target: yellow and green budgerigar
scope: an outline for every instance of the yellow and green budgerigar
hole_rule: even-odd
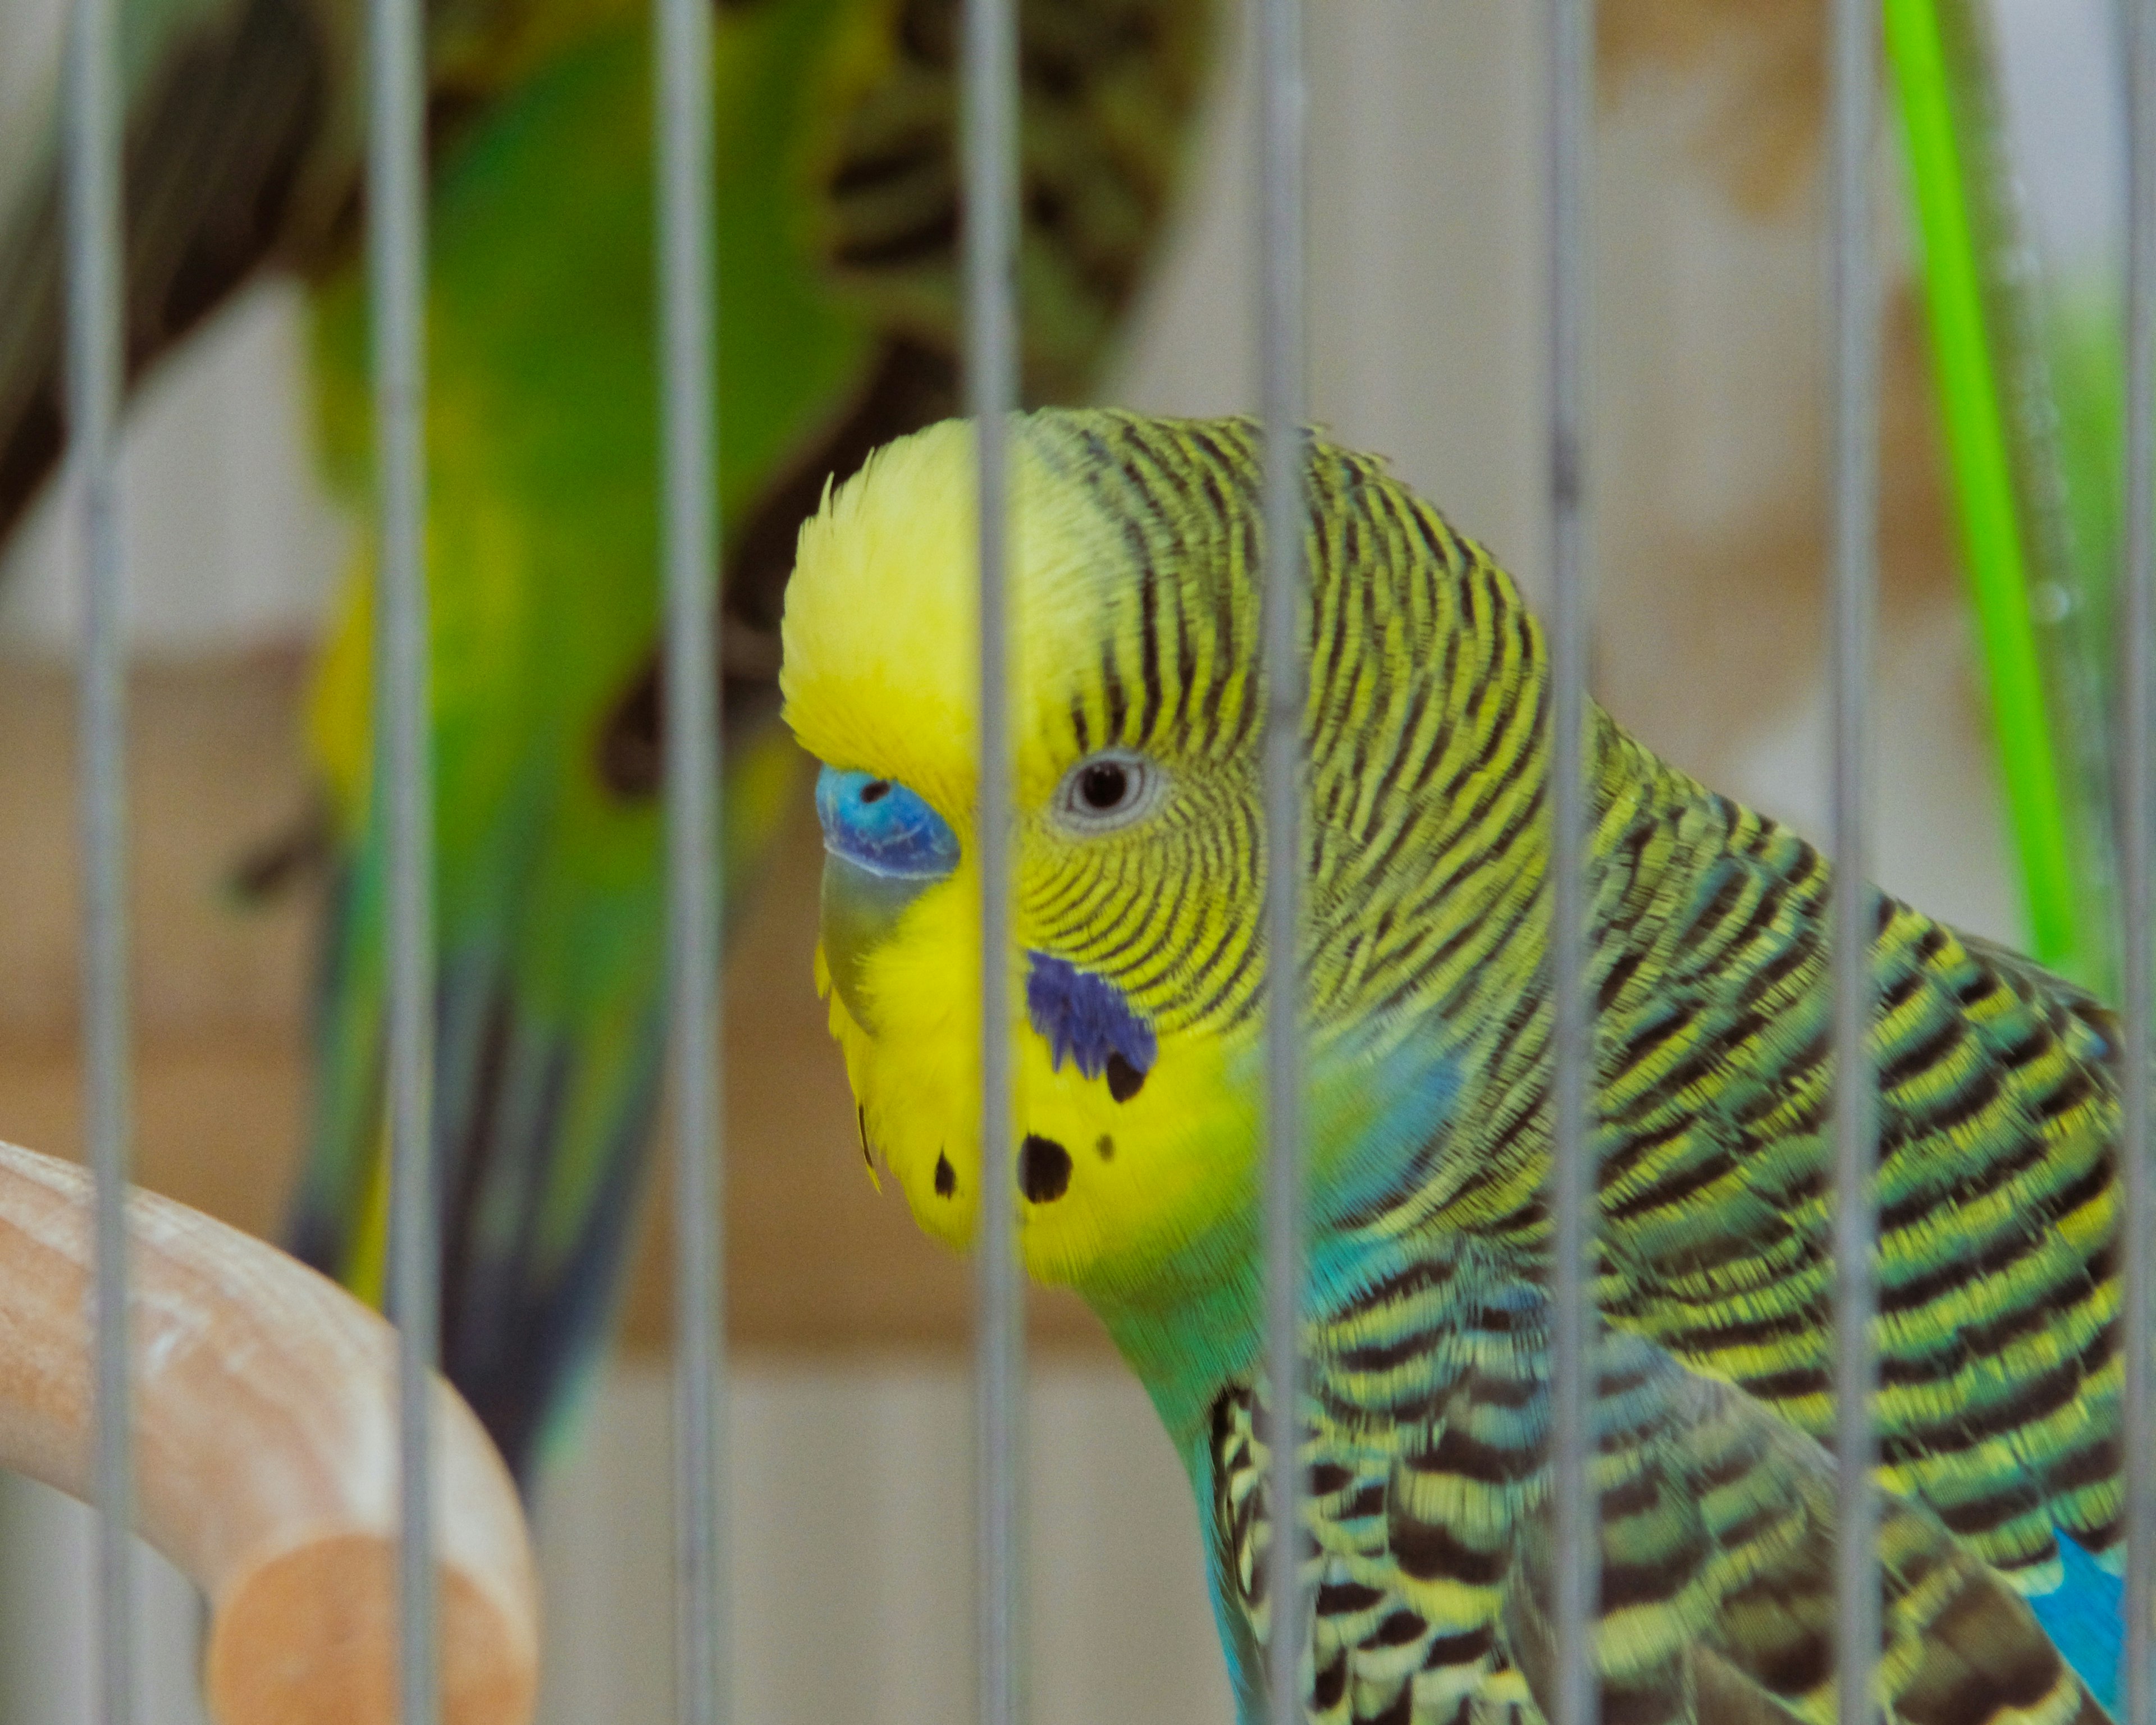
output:
[[[644,0],[451,0],[429,8],[429,474],[439,991],[436,1113],[443,1210],[443,1362],[522,1479],[605,1331],[650,1134],[663,1048],[665,927],[660,792],[658,395],[649,11]],[[721,0],[716,20],[718,475],[722,511],[727,876],[737,886],[761,853],[799,776],[772,695],[779,600],[799,525],[875,445],[957,406],[957,0]],[[321,439],[330,478],[356,504],[372,489],[354,0],[130,0],[129,311],[138,368],[254,271],[287,267],[311,284]],[[1214,8],[1205,0],[1028,0],[1021,6],[1024,378],[1034,400],[1078,395],[1106,355],[1163,222],[1201,85]],[[382,829],[371,780],[370,553],[364,544],[317,679],[311,726],[327,793],[334,888],[321,997],[311,1149],[296,1205],[294,1245],[307,1259],[370,1294],[380,1288],[384,1239]],[[0,526],[17,515],[59,446],[59,245],[50,181],[0,262]]]
[[[1545,1717],[1553,1550],[1548,1497],[1549,669],[1542,630],[1501,568],[1376,460],[1314,437],[1308,459],[1304,985],[1311,1040],[1307,1390],[1291,1414],[1270,1404],[1260,1343],[1260,1151],[1263,1038],[1260,432],[1250,424],[1047,409],[1013,420],[1015,1113],[1012,1165],[983,1169],[978,1150],[973,436],[951,421],[881,450],[804,529],[783,619],[785,717],[817,758],[826,855],[818,970],[870,1147],[932,1235],[963,1245],[983,1203],[1013,1205],[1030,1271],[1086,1298],[1147,1388],[1194,1486],[1219,1629],[1245,1720],[1264,1714],[1269,1640],[1296,1638],[1308,1717],[1403,1725]],[[1682,775],[1592,711],[1591,947],[1602,1348],[1594,1408],[1602,1565],[1595,1655],[1607,1721],[1824,1722],[1834,1717],[1829,868],[1812,845]],[[1882,896],[1874,931],[1877,1079],[1883,1717],[1910,1725],[2098,1721],[2115,1678],[2122,1541],[2117,1030],[2103,1007],[2025,960]],[[1306,1469],[1302,1597],[1284,1625],[1267,1594],[1268,1450],[1289,1417]]]

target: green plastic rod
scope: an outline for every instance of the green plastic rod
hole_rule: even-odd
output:
[[[1900,99],[1923,254],[1923,272],[1943,413],[1964,551],[1974,593],[2033,954],[2070,975],[2085,973],[2092,960],[2080,918],[2060,779],[2030,607],[2005,414],[1987,333],[1981,261],[1970,214],[1940,25],[1933,0],[1886,0],[1887,43]]]

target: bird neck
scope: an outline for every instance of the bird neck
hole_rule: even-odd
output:
[[[1530,1291],[1542,1281],[1548,1230],[1549,997],[1544,951],[1549,907],[1544,847],[1522,848],[1524,939],[1507,946],[1492,928],[1472,933],[1494,943],[1489,961],[1452,968],[1371,1029],[1315,1030],[1310,1055],[1306,1333],[1317,1374],[1338,1350],[1329,1336],[1368,1306],[1367,1293],[1424,1272],[1447,1275],[1464,1251],[1477,1260],[1484,1284]],[[1597,1070],[1604,1086],[1639,1028],[1623,1004],[1656,997],[1698,954],[1689,936],[1730,873],[1780,856],[1775,872],[1800,886],[1784,911],[1806,952],[1825,870],[1807,845],[1665,764],[1598,710],[1591,710],[1589,985],[1598,997]],[[1143,1286],[1088,1290],[1088,1296],[1187,1457],[1202,1446],[1205,1422],[1221,1386],[1260,1378],[1264,1271],[1255,1179],[1250,1201],[1186,1243]]]

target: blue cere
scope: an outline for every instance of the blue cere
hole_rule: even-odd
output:
[[[825,765],[819,776],[815,800],[827,852],[872,873],[896,879],[927,880],[950,875],[959,860],[959,844],[949,824],[915,792],[898,782],[858,771],[840,771]]]
[[[1107,1071],[1111,1056],[1119,1055],[1134,1074],[1141,1077],[1152,1067],[1158,1055],[1157,1038],[1151,1026],[1133,1010],[1121,989],[1106,978],[1040,951],[1029,951],[1026,993],[1029,1017],[1034,1029],[1050,1044],[1054,1068],[1060,1070],[1065,1058],[1071,1058],[1086,1079],[1098,1078]]]

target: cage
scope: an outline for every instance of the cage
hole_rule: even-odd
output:
[[[2082,941],[2039,956],[2104,988],[2110,918],[2120,953],[2145,955],[2150,441],[2148,147],[2064,132],[2091,73],[2119,80],[2112,125],[2145,141],[2156,39],[2147,5],[1705,4],[1704,0],[860,7],[827,90],[771,47],[801,0],[605,14],[649,92],[584,136],[624,139],[641,378],[603,369],[609,319],[598,300],[545,327],[602,429],[642,426],[651,672],[598,715],[634,748],[578,764],[641,776],[647,884],[670,883],[642,983],[665,1028],[665,1160],[624,1199],[611,1343],[560,1432],[530,1444],[539,1717],[1224,1718],[1235,1711],[1190,1481],[1097,1319],[1060,1291],[1026,1289],[991,1205],[977,1285],[859,1173],[870,1147],[810,975],[823,848],[805,783],[774,794],[766,859],[721,963],[711,799],[762,717],[769,641],[701,624],[768,526],[736,474],[762,259],[730,244],[730,167],[767,113],[729,54],[837,100],[856,86],[855,135],[798,146],[936,278],[875,303],[897,331],[875,382],[994,424],[1013,403],[1081,395],[1147,413],[1259,413],[1265,427],[1265,545],[1293,554],[1301,448],[1289,427],[1378,454],[1495,554],[1540,611],[1553,647],[1550,1663],[1519,1681],[1548,1718],[1596,1717],[1593,1109],[1581,762],[1564,747],[1589,689],[1654,750],[1716,788],[1831,847],[1838,876],[1978,933],[2043,948],[2045,905],[2072,903]],[[121,1182],[290,1245],[295,1155],[321,1137],[319,925],[335,921],[311,762],[308,665],[318,638],[351,639],[355,547],[372,546],[383,690],[371,924],[386,1103],[368,1129],[403,1158],[373,1200],[373,1286],[404,1325],[400,1378],[370,1353],[363,1413],[384,1442],[398,1408],[434,1408],[383,1481],[437,1481],[403,1512],[461,1515],[478,1501],[412,1459],[462,1440],[461,1406],[410,1393],[470,1322],[439,1280],[461,1226],[431,1093],[465,1096],[486,1043],[449,1000],[457,981],[455,890],[429,893],[455,803],[428,793],[449,661],[426,636],[426,588],[446,562],[501,547],[427,539],[457,421],[436,403],[476,362],[454,347],[551,285],[485,271],[492,208],[474,162],[602,84],[516,11],[205,9],[158,20],[75,0],[64,80],[60,10],[13,0],[0,80],[1,296],[37,261],[47,297],[0,336],[0,388],[64,335],[69,469],[17,531],[0,597],[0,1138],[85,1155],[99,1197],[72,1199],[101,1327],[64,1463],[18,1455],[109,1505],[138,1468],[143,1512],[161,1441],[156,1387],[116,1373],[118,1313],[151,1330],[161,1267],[146,1242],[117,1275]],[[17,1481],[7,1482],[3,1683],[12,1717],[197,1720],[217,1648],[192,1587],[126,1534]],[[1949,164],[1974,226],[1976,346],[2003,367],[2071,355],[2012,296],[2015,198],[2039,250],[2093,225],[2097,268],[2131,250],[2133,363],[2112,365],[2116,424],[2052,427],[2097,464],[2132,449],[2112,520],[2076,520],[2082,562],[2045,563],[2040,438],[2051,399],[2015,372],[1994,407],[1997,465],[1966,454],[1981,398],[1955,393],[1951,237],[1927,176],[1907,32],[1945,31],[1948,145],[2011,159]],[[1028,248],[1074,187],[1025,130],[1029,101],[1083,84],[1083,30],[1096,12],[1125,29],[1124,52],[1191,54],[1147,238],[1113,304],[1112,358],[1084,382],[1034,331],[1045,264]],[[2010,492],[2039,706],[2058,733],[2052,900],[2034,886],[2020,736],[1961,565],[1985,565],[1972,511]],[[146,100],[187,115],[299,102],[305,138],[334,136],[368,214],[304,206],[319,160],[228,162],[241,201],[220,204],[199,133],[161,133],[175,172],[130,130]],[[442,1717],[458,1628],[435,1620],[423,1562],[369,1594],[401,1682],[352,1717]],[[172,203],[239,256],[146,312],[129,241]],[[2121,1473],[2130,1593],[2123,1712],[2146,1717],[2145,1589],[2153,1502],[2143,1443]],[[1839,1090],[1835,1239],[1876,1227],[1868,1086]],[[1306,1288],[1277,1267],[1306,1250],[1298,1132],[1268,1137],[1270,1289]],[[2145,1073],[2121,1062],[2116,1100],[2128,1248],[2147,1235]],[[1871,1538],[1839,1538],[1831,1639],[1868,1645],[1880,1633]],[[1268,1008],[1261,1119],[1300,1115],[1308,1054],[1298,1015]],[[2129,1434],[2148,1430],[2145,1264],[2124,1252]],[[1864,1346],[1834,1356],[1836,1453],[1871,1453]],[[1865,966],[1834,971],[1835,1069],[1870,1070]],[[1295,848],[1296,714],[1265,765],[1267,855]],[[321,33],[310,109],[235,49]],[[531,157],[522,218],[591,197],[572,154]],[[1267,1717],[1303,1717],[1319,1672],[1302,1640],[1282,1640]],[[1009,945],[1011,859],[983,846],[988,950]],[[995,791],[1012,736],[986,717],[978,830],[1004,826]],[[871,243],[819,234],[847,295],[873,296]],[[948,153],[926,228],[907,179],[925,127]],[[1835,1250],[1837,1312],[1871,1311],[1869,1251]],[[1287,1378],[1304,1333],[1297,1306],[1270,1312],[1268,1384]],[[2146,1048],[2147,979],[2118,963],[2121,1040]],[[1009,1118],[1009,1040],[983,1050],[986,1119]],[[1835,1475],[1835,1526],[1871,1528],[1881,1493]],[[873,106],[878,53],[935,75]],[[906,371],[923,328],[957,332],[944,372]],[[1307,575],[1298,554],[1265,564],[1267,616]],[[458,269],[487,315],[459,322],[434,295]],[[1025,978],[993,978],[983,1019],[1020,1018]],[[1265,1488],[1277,1506],[1315,1489],[1309,1470],[1276,1464]],[[982,495],[1009,481],[1014,444],[984,439]],[[1127,146],[1146,90],[1103,85]],[[1011,556],[988,516],[984,616]],[[1275,685],[1295,691],[1293,631],[1267,638]],[[994,661],[980,669],[984,710],[1024,691]],[[1870,1661],[1820,1679],[1856,1709]],[[1270,947],[1311,911],[1267,900]]]

